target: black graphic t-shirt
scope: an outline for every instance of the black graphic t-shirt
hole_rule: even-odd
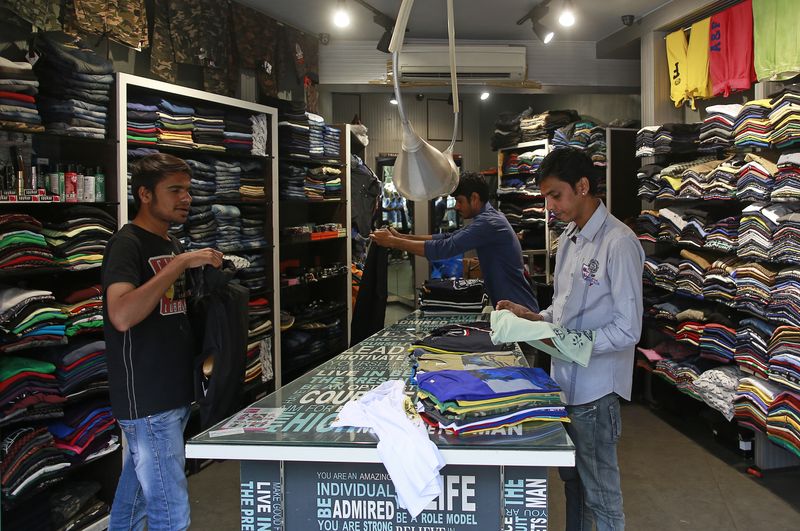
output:
[[[104,327],[111,399],[113,412],[118,419],[128,420],[140,418],[190,404],[193,397],[191,362],[194,348],[186,308],[186,277],[182,274],[166,292],[154,310],[141,322],[124,333],[118,331],[112,326],[104,303]],[[105,251],[102,270],[104,297],[109,285],[121,282],[141,286],[167,265],[182,250],[178,240],[167,240],[133,224],[127,224],[110,239]]]

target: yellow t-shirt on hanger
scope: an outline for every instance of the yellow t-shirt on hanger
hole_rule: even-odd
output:
[[[709,48],[710,44],[710,17],[692,24],[687,53],[687,65],[686,69],[687,87],[687,96],[692,102],[692,109],[695,109],[693,98],[710,98],[712,94],[712,85],[709,68],[710,64]]]
[[[676,107],[680,107],[686,101],[687,89],[687,80],[686,73],[688,44],[683,30],[679,30],[667,35],[666,40],[666,47],[670,84],[670,97]]]

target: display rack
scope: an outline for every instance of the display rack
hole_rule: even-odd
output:
[[[276,246],[278,241],[278,211],[275,201],[277,197],[277,112],[275,108],[128,74],[122,73],[117,75],[116,97],[116,135],[119,139],[117,156],[118,164],[117,172],[119,190],[127,190],[128,158],[128,148],[148,147],[186,159],[218,160],[226,162],[243,162],[254,161],[260,163],[263,174],[265,199],[215,200],[214,203],[238,206],[247,205],[264,205],[266,214],[263,235],[267,245],[262,248],[248,251],[244,249],[232,251],[228,254],[239,254],[247,252],[263,256],[266,266],[267,289],[263,292],[272,310],[271,354],[274,377],[272,381],[262,383],[259,377],[243,386],[245,402],[249,403],[282,385],[281,376],[280,328],[277,324],[277,311],[280,306],[280,292]],[[161,98],[191,106],[195,104],[244,115],[266,115],[268,125],[266,155],[253,155],[248,152],[213,151],[201,149],[186,149],[160,145],[143,145],[127,140],[127,105],[129,101],[135,101],[136,97]],[[120,202],[120,226],[129,220],[129,204],[125,201]]]

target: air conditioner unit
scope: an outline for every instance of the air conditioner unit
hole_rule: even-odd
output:
[[[526,48],[522,46],[508,46],[504,45],[488,46],[465,45],[456,47],[457,78],[465,83],[474,82],[499,81],[522,81],[526,79]],[[408,45],[403,47],[400,55],[399,68],[401,81],[426,81],[445,80],[450,78],[449,54],[447,45]]]

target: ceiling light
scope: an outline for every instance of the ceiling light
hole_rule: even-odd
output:
[[[541,41],[545,44],[547,44],[552,41],[555,35],[553,31],[549,29],[540,22],[534,20],[533,25],[533,31]]]
[[[564,27],[570,27],[574,25],[576,19],[575,18],[574,11],[571,0],[565,0],[563,7],[558,20],[560,25]]]
[[[483,101],[489,99],[490,95],[490,93],[485,91],[480,94],[480,100]]]
[[[398,101],[395,97],[391,97],[389,101],[389,103],[393,105],[397,105],[398,103]]]
[[[333,21],[334,25],[340,28],[346,27],[350,25],[350,16],[345,6],[344,0],[338,0],[337,7],[334,13],[333,17]]]

